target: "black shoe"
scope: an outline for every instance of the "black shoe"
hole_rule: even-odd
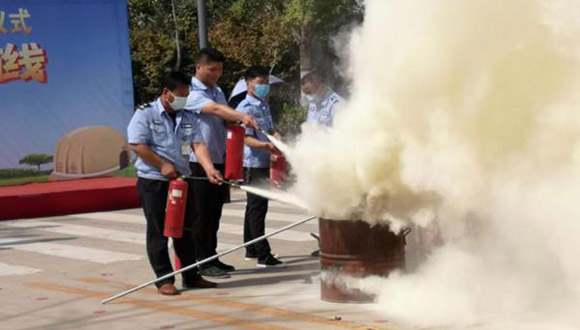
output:
[[[224,263],[219,260],[215,260],[212,265],[224,271],[225,272],[231,272],[235,271],[235,267],[232,266]]]
[[[314,251],[310,254],[312,257],[319,257],[320,255],[320,250],[316,250]]]
[[[282,262],[274,257],[274,256],[270,254],[262,260],[258,260],[257,267],[263,267],[261,268],[272,267],[285,267],[286,265]]]
[[[253,260],[254,259],[258,259],[258,255],[250,254],[246,253],[245,258],[243,258],[247,261]],[[271,255],[275,258],[278,258],[278,254],[273,254]]]
[[[211,265],[212,266],[205,267],[202,269],[200,269],[199,274],[204,276],[216,278],[229,278],[230,276],[224,271],[215,266]]]
[[[202,289],[209,288],[213,288],[217,287],[217,284],[213,282],[208,281],[204,279],[200,276],[199,276],[192,280],[187,280],[189,281],[183,280],[183,281],[182,285],[184,289],[189,289],[198,288]]]
[[[245,255],[245,260],[248,261],[253,259],[257,259],[258,257],[258,255],[253,252],[249,252],[247,249]]]
[[[253,254],[246,253],[244,259],[247,261],[254,260],[252,259],[257,259],[258,257],[257,255]]]

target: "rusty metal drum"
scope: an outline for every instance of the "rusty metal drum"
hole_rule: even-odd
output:
[[[405,265],[405,236],[409,231],[404,231],[399,234],[395,234],[390,230],[388,225],[379,225],[371,226],[366,222],[360,221],[319,219],[321,280],[321,299],[325,301],[347,303],[363,303],[372,302],[374,298],[373,293],[366,293],[354,288],[348,288],[343,279],[350,277],[355,278],[361,278],[369,276],[380,276],[385,277],[392,271],[396,269],[403,269]]]

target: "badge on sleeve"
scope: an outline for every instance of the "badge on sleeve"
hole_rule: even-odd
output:
[[[181,123],[181,128],[183,131],[185,136],[192,135],[193,133],[193,128],[192,124],[186,123],[182,124]]]

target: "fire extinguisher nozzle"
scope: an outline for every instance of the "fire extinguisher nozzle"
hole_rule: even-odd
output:
[[[237,188],[241,187],[241,184],[230,180],[223,180],[222,183],[225,184],[229,185],[233,187],[239,187]]]

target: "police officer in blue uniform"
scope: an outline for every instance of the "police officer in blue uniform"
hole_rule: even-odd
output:
[[[322,76],[318,71],[313,70],[311,71],[305,71],[301,72],[301,90],[307,99],[307,118],[305,122],[314,123],[322,127],[332,127],[335,112],[335,108],[337,104],[343,101],[341,97],[329,87],[326,85]],[[311,253],[312,256],[319,256],[319,249]],[[317,235],[313,234],[317,239],[319,239]]]
[[[333,119],[336,105],[342,101],[341,97],[329,87],[325,83],[320,73],[314,70],[312,71],[306,71],[301,73],[301,91],[305,94],[308,101],[307,106],[307,122],[313,122],[324,127],[332,127]]]
[[[223,92],[217,84],[223,70],[224,56],[219,52],[209,48],[201,49],[197,59],[195,76],[191,80],[190,92],[184,109],[196,114],[200,121],[200,128],[205,141],[207,142],[212,162],[215,168],[223,172],[224,164],[226,136],[226,121],[241,122],[248,126],[256,127],[256,121],[252,116],[238,112],[228,106]],[[194,206],[193,214],[194,220],[194,225],[204,238],[197,246],[196,252],[198,260],[203,260],[216,254],[217,244],[217,234],[224,204],[229,192],[227,185],[217,186],[206,181],[196,180],[193,184]],[[220,278],[229,278],[228,272],[235,270],[233,266],[224,263],[217,259],[212,262],[202,266],[200,273],[205,276]],[[200,164],[197,156],[192,153],[190,159],[190,167],[194,176],[206,176],[205,168]]]
[[[237,106],[236,110],[255,117],[260,129],[269,133],[276,135],[270,110],[267,99],[270,90],[269,81],[269,70],[262,66],[252,66],[246,71],[245,76],[248,92],[246,98]],[[269,141],[266,135],[260,131],[247,126],[245,133],[244,161],[243,161],[246,183],[254,185],[265,185],[269,183],[270,152],[274,147]],[[268,208],[268,199],[247,192],[247,202],[244,221],[244,242],[248,242],[265,234],[265,219]],[[284,264],[271,253],[270,245],[267,240],[263,240],[253,245],[246,247],[246,259],[257,259],[257,267],[278,267]]]
[[[208,150],[200,130],[199,120],[190,112],[182,110],[185,105],[189,91],[189,76],[179,72],[173,72],[164,77],[161,94],[157,100],[136,110],[128,126],[128,139],[132,149],[138,156],[135,164],[138,176],[137,189],[147,223],[146,242],[147,253],[151,265],[158,278],[173,272],[167,246],[168,238],[163,235],[165,212],[169,181],[181,175],[191,175],[188,161],[191,150],[193,149],[211,184],[219,184],[222,180],[221,174],[212,164]],[[199,234],[194,232],[193,217],[186,215],[191,214],[193,202],[191,190],[188,194],[183,238],[173,239],[176,253],[184,267],[195,262],[195,241],[203,238]],[[183,273],[183,286],[187,288],[204,288],[215,287],[216,284],[205,280],[198,274],[196,268]],[[175,278],[170,278],[156,284],[160,293],[166,295],[175,295],[179,293],[174,284]]]

